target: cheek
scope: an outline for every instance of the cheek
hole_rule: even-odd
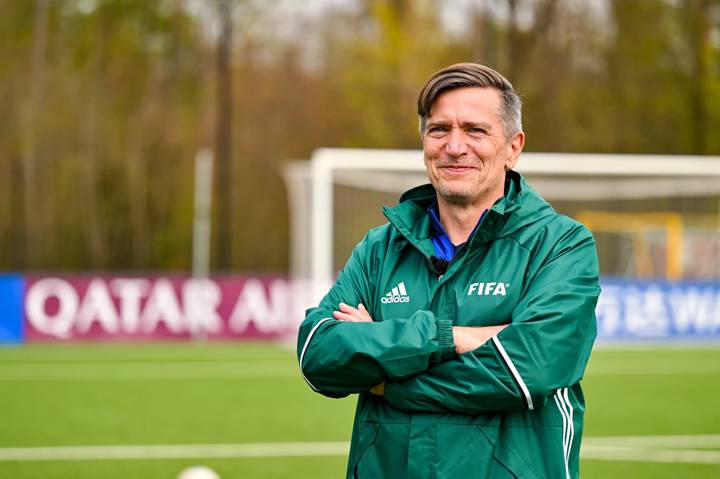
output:
[[[491,138],[486,138],[476,142],[471,146],[474,152],[478,157],[486,159],[496,157],[498,153],[498,149],[497,146]]]
[[[432,161],[430,161],[426,158],[424,158],[423,161],[426,171],[427,175],[430,176],[433,174],[433,166]]]
[[[437,163],[437,157],[436,151],[431,148],[426,146],[424,149],[423,162],[427,170],[431,170],[435,168]]]
[[[425,157],[433,158],[437,157],[442,150],[443,146],[443,141],[433,138],[427,137],[423,142],[423,150],[427,156]]]

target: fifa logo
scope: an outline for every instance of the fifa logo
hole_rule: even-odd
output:
[[[502,296],[506,296],[506,288],[509,287],[509,283],[497,282],[488,282],[484,283],[474,283],[470,284],[467,295],[490,296],[490,295],[495,296],[499,295]]]

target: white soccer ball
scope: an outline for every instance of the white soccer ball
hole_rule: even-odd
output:
[[[181,471],[177,478],[178,479],[221,479],[219,475],[213,470],[205,466],[193,466],[185,469]]]

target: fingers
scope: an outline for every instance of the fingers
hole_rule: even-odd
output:
[[[359,312],[359,310],[345,303],[341,302],[339,305],[339,307],[342,312],[350,314]]]
[[[365,321],[373,321],[373,320],[368,311],[362,303],[358,303],[358,308],[357,310]]]
[[[459,354],[475,350],[484,344],[509,325],[505,325],[468,327],[458,326],[453,326],[453,338],[456,348],[456,353]]]
[[[372,322],[373,320],[368,311],[362,303],[360,303],[359,302],[357,311],[360,313],[364,321]]]
[[[345,303],[339,303],[339,311],[333,312],[333,317],[338,320],[354,322],[373,322],[372,318],[366,308],[361,304],[359,304],[357,309]]]
[[[361,323],[365,321],[362,319],[347,313],[342,313],[339,311],[333,311],[333,318],[338,319],[341,321],[349,321],[353,323]]]

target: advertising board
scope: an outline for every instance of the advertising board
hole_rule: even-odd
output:
[[[307,284],[279,276],[232,276],[201,279],[183,276],[36,276],[0,275],[0,343],[63,341],[158,341],[200,338],[210,340],[273,339],[293,336],[312,298]],[[674,282],[603,279],[601,296],[597,308],[598,338],[603,341],[652,340],[720,340],[720,282]]]

